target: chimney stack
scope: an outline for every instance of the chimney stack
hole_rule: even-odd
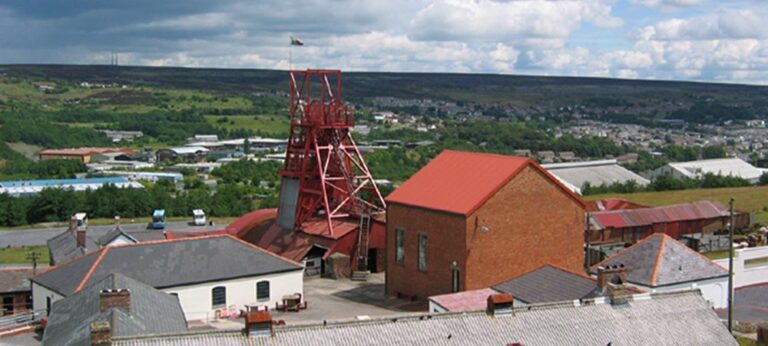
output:
[[[490,295],[487,299],[487,311],[488,315],[495,317],[497,316],[510,315],[512,314],[514,299],[512,295],[504,293],[505,294],[498,294]]]
[[[105,289],[100,292],[100,312],[113,308],[122,308],[130,313],[131,302],[130,295],[130,290],[126,289]]]
[[[70,223],[69,230],[73,232],[76,232],[78,228],[78,222],[76,216],[73,215],[70,220]]]
[[[90,324],[90,340],[92,346],[112,346],[111,335],[111,328],[109,322],[105,321],[95,321]]]
[[[77,246],[81,248],[85,248],[86,246],[86,231],[84,230],[77,230],[76,233],[76,238]]]
[[[598,267],[597,278],[597,283],[599,288],[604,289],[608,286],[609,283],[619,284],[623,285],[627,278],[627,271],[626,267],[622,263],[617,265],[611,265],[603,267],[603,266]]]
[[[271,314],[267,311],[250,311],[246,318],[245,329],[246,335],[250,337],[272,336],[274,335],[273,320]]]

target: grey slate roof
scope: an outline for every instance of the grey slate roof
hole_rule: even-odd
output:
[[[126,336],[165,333],[179,333],[188,331],[185,318],[177,297],[155,289],[147,285],[120,274],[113,274],[103,278],[75,294],[53,304],[43,338],[43,345],[90,345],[90,323],[96,321],[109,321],[113,336]],[[130,312],[119,307],[100,312],[100,293],[101,289],[130,289]]]
[[[31,289],[29,278],[32,274],[32,269],[6,269],[4,270],[0,270],[0,293],[9,293],[30,291]]]
[[[595,297],[601,295],[601,289],[598,288],[596,280],[549,265],[545,265],[535,270],[511,280],[492,287],[494,289],[498,291],[511,294],[516,299],[528,303],[539,303],[572,300]]]
[[[111,246],[105,247],[80,259],[52,269],[31,279],[35,282],[66,296],[76,292],[79,286],[85,286],[112,273],[121,273],[156,288],[163,288],[184,285],[304,269],[301,265],[268,252],[264,250],[228,235],[213,236]]]
[[[99,248],[98,244],[86,234],[85,247],[77,247],[76,233],[70,230],[66,230],[60,234],[46,241],[50,251],[51,259],[51,264],[58,265],[81,256],[89,251],[92,251]]]
[[[596,273],[598,266],[616,265],[623,264],[628,270],[627,282],[650,287],[663,286],[727,276],[727,270],[680,242],[662,233],[657,233],[647,237],[628,248],[623,250],[592,267],[592,272]]]
[[[138,240],[128,233],[123,230],[120,226],[116,226],[108,232],[98,239],[98,244],[105,245],[122,235],[123,236],[134,241],[134,242],[138,242]]]
[[[575,306],[573,302],[535,305],[528,309],[516,309],[513,315],[490,317],[483,312],[391,317],[366,321],[354,321],[312,325],[275,327],[275,335],[247,339],[241,331],[200,332],[187,334],[113,339],[113,346],[235,345],[507,345],[516,342],[527,345],[737,345],[736,341],[697,291],[645,295],[620,307],[598,302],[603,298],[595,299],[596,304]]]

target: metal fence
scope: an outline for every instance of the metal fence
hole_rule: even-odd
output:
[[[18,327],[24,326],[31,323],[38,321],[43,317],[45,317],[46,312],[45,308],[40,310],[28,311],[16,314],[5,316],[0,317],[0,331],[5,330],[12,329]]]

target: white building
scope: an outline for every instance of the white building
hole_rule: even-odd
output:
[[[734,251],[734,286],[735,288],[768,282],[768,246],[762,246],[760,247],[738,249]],[[728,268],[728,257],[714,261],[724,268]]]
[[[727,306],[728,271],[716,263],[688,247],[684,244],[662,233],[655,233],[599,263],[592,267],[592,272],[597,273],[599,267],[612,267],[623,266],[626,270],[626,284],[634,286],[648,293],[681,291],[699,289],[706,300],[715,308],[721,308]]]
[[[721,159],[713,159],[694,161],[670,163],[655,170],[651,175],[653,179],[663,175],[671,175],[677,178],[699,178],[708,173],[724,176],[730,176],[742,178],[747,180],[754,184],[758,182],[761,176],[767,170],[758,168],[738,158],[723,158]]]
[[[207,320],[244,310],[247,306],[274,307],[285,295],[303,294],[303,266],[299,263],[286,259],[228,235],[219,235],[183,239],[108,246],[54,268],[32,279],[33,309],[49,309],[52,303],[77,292],[90,284],[112,273],[121,273],[170,294],[177,295],[187,320]]]
[[[575,162],[546,164],[542,165],[545,169],[577,194],[581,194],[581,190],[587,182],[593,187],[598,187],[604,185],[610,185],[616,183],[626,183],[633,180],[639,186],[645,186],[649,184],[649,180],[619,165],[617,160],[599,160],[597,161]]]

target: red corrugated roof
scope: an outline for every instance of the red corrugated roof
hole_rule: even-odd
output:
[[[648,208],[648,206],[642,205],[618,198],[606,198],[608,199],[599,200],[588,202],[588,211],[599,211],[622,210]]]
[[[533,161],[527,158],[516,157],[494,154],[465,152],[446,150],[436,157],[386,198],[387,202],[407,205],[465,215],[470,215],[525,167],[529,165],[539,170],[565,192],[572,196],[577,202],[584,206],[584,202],[569,189],[563,186],[559,181]]]
[[[724,216],[727,211],[723,205],[717,202],[709,201],[697,201],[697,202],[651,208],[626,210],[608,211],[592,212],[592,218],[597,224],[603,228],[617,228],[646,226],[658,223],[664,223],[704,219],[718,218]]]

